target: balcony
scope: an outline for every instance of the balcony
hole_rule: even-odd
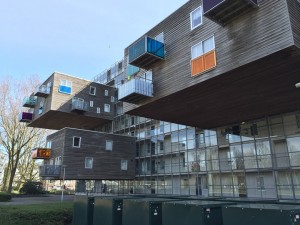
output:
[[[146,98],[153,97],[153,86],[152,82],[147,81],[143,79],[132,79],[126,83],[120,86],[119,85],[118,94],[118,99],[121,101],[132,103],[136,103]]]
[[[36,149],[32,149],[31,156],[32,159],[49,159],[51,155],[51,149],[47,148],[34,148]]]
[[[36,105],[37,101],[37,97],[35,96],[31,96],[29,97],[25,97],[23,100],[23,107],[34,108]]]
[[[145,36],[133,45],[128,49],[129,57],[129,64],[142,68],[147,69],[149,69],[151,65],[152,64],[157,61],[164,59],[165,56],[164,43],[158,41],[149,37]]]
[[[126,73],[127,77],[130,77],[136,74],[140,71],[140,68],[135,66],[129,65],[131,64],[128,64],[126,69]]]
[[[258,5],[258,0],[203,0],[203,14],[208,18],[222,25],[223,26],[227,24],[231,21],[233,20],[240,15],[242,15],[247,11],[257,7]]]
[[[47,87],[47,85],[40,85],[42,86],[38,86],[35,91],[34,94],[34,96],[41,97],[47,97],[50,93],[50,87]]]
[[[21,112],[19,115],[19,122],[31,122],[33,119],[33,113],[25,112]]]
[[[61,173],[61,166],[59,165],[44,165],[39,167],[39,176],[42,177],[56,177],[56,178],[60,177]]]
[[[72,101],[72,111],[83,112],[85,112],[89,110],[89,107],[88,102],[84,102],[84,100],[82,99],[77,98],[73,98]]]

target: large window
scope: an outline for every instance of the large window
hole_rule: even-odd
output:
[[[59,92],[61,93],[70,94],[72,93],[72,82],[67,80],[61,80],[59,88]]]
[[[191,29],[194,29],[202,24],[202,8],[200,5],[199,7],[195,9],[195,10],[190,13],[191,27]]]
[[[81,144],[81,137],[78,137],[74,136],[73,139],[73,147],[80,148]]]
[[[92,169],[93,167],[93,157],[85,157],[85,168],[88,169]]]
[[[213,36],[191,47],[191,63],[192,69],[191,67],[192,72],[192,76],[194,76],[198,74],[213,68],[216,66],[216,62],[215,47],[214,38]]]

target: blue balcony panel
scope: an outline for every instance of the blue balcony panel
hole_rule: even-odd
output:
[[[61,175],[61,166],[59,165],[44,165],[39,167],[39,176],[42,177],[48,177],[59,178]]]
[[[156,62],[165,58],[165,52],[164,43],[158,41],[154,39],[147,36],[146,36],[137,41],[136,43],[129,47],[128,51],[129,57],[129,64],[133,65],[134,66],[146,69],[150,69],[152,64]]]
[[[143,99],[153,97],[153,86],[152,82],[147,81],[143,79],[133,79],[118,87],[118,99],[121,101],[132,103],[137,103]]]
[[[224,26],[235,19],[239,16],[254,8],[257,8],[258,4],[258,0],[203,0],[203,12],[206,17]]]
[[[21,112],[19,115],[19,122],[31,122],[33,119],[33,113],[25,112]]]
[[[25,97],[23,100],[23,107],[34,108],[36,105],[37,101],[37,97],[35,96],[28,96],[30,97]]]
[[[67,86],[61,85],[59,87],[59,92],[62,93],[67,94],[71,94],[72,92],[72,88]]]

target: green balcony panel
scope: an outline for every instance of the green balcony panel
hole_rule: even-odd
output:
[[[152,64],[156,62],[165,58],[165,56],[164,43],[158,41],[154,39],[147,36],[145,36],[130,47],[129,48],[129,64],[142,68],[146,69],[150,69]]]
[[[135,66],[133,66],[129,64],[126,69],[126,73],[127,77],[130,77],[136,74],[140,71],[140,68]]]
[[[36,105],[37,101],[37,97],[35,96],[31,96],[29,97],[25,97],[23,100],[23,107],[34,108]]]

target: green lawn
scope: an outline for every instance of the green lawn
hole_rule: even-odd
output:
[[[28,205],[12,205],[8,206],[0,205],[0,225],[72,225],[72,218],[73,202],[65,202],[63,203],[36,204]]]

